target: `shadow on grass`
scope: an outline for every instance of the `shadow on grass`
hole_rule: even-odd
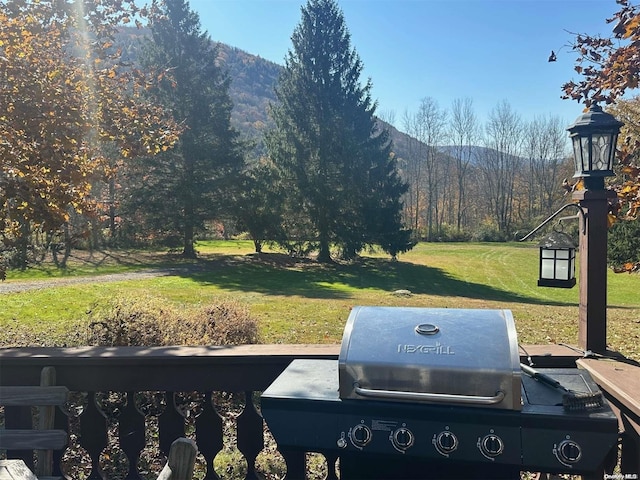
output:
[[[311,298],[346,299],[351,297],[351,289],[373,289],[391,292],[401,289],[408,290],[415,294],[464,297],[483,300],[553,305],[569,305],[562,302],[555,303],[522,295],[481,284],[461,280],[453,277],[441,269],[399,261],[395,262],[380,258],[365,258],[351,264],[320,264],[310,259],[296,259],[280,254],[227,255],[214,255],[200,260],[194,268],[175,273],[200,283],[214,285],[222,289],[249,292],[257,292],[268,295],[285,295]]]

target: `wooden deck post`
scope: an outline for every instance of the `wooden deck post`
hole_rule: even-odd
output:
[[[573,199],[578,201],[585,214],[580,220],[581,228],[579,247],[579,260],[580,264],[579,281],[579,317],[578,340],[580,348],[603,354],[607,348],[606,334],[607,324],[606,318],[607,302],[607,242],[608,220],[608,200],[616,196],[615,192],[597,189],[591,190],[574,191]]]

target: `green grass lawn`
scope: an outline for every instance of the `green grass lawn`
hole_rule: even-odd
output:
[[[145,293],[185,306],[211,303],[222,297],[236,299],[246,305],[258,320],[261,341],[265,343],[339,343],[346,318],[354,305],[376,305],[463,308],[503,308],[513,310],[520,343],[577,343],[578,289],[537,288],[538,248],[533,244],[421,243],[394,263],[382,254],[372,253],[352,264],[321,265],[309,260],[296,259],[268,250],[262,255],[254,254],[252,241],[211,241],[198,244],[199,260],[189,261],[163,254],[143,252],[96,253],[92,256],[76,251],[65,274],[48,267],[9,273],[8,283],[35,279],[95,275],[169,266],[191,266],[174,274],[140,280],[67,285],[0,296],[0,344],[80,344],[84,338],[89,311],[97,304],[122,295]],[[640,360],[640,275],[608,274],[608,340],[610,347]],[[393,295],[399,289],[412,291],[409,297]]]

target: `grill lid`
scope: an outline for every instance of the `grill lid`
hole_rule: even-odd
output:
[[[448,309],[396,307],[354,307],[348,319],[344,331],[339,359],[339,393],[341,399],[373,399],[436,403],[517,410],[521,410],[521,384],[517,337],[512,315],[509,310]]]

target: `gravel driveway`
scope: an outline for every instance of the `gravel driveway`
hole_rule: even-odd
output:
[[[0,294],[19,292],[71,285],[82,284],[137,280],[166,276],[178,275],[192,272],[201,268],[190,266],[184,266],[186,267],[150,269],[133,272],[87,276],[64,278],[55,278],[43,280],[37,280],[0,282]]]

